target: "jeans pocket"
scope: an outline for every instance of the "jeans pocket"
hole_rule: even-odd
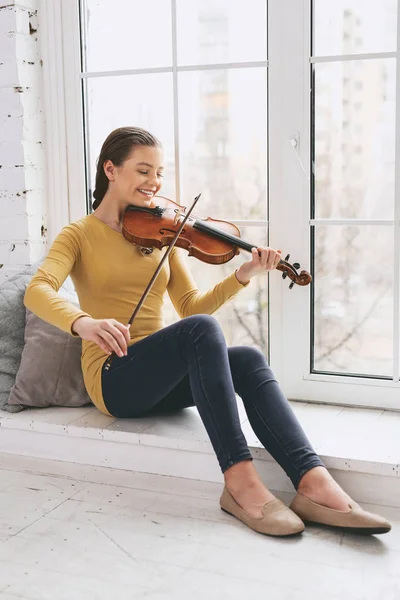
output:
[[[132,362],[136,357],[129,356],[129,354],[126,356],[120,357],[116,355],[114,356],[111,364],[108,370],[105,369],[105,363],[103,364],[102,369],[102,374],[106,374],[108,375],[116,372],[129,364],[132,364]]]

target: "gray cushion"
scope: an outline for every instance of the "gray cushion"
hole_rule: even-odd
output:
[[[56,406],[73,407],[79,407],[91,403],[84,385],[80,362],[82,346],[81,338],[75,338],[54,326],[42,320],[27,308],[26,313],[25,343],[18,372],[8,400],[9,405],[16,405],[40,407]]]
[[[16,412],[23,410],[24,406],[20,404],[9,405],[8,401],[11,389],[14,384],[21,361],[21,357],[24,346],[24,335],[26,316],[26,311],[23,301],[26,288],[42,261],[42,260],[27,267],[23,270],[0,284],[0,409],[10,412]],[[77,302],[77,298],[72,281],[69,276],[59,291],[60,295],[73,302]]]
[[[24,343],[25,313],[25,308],[23,301],[26,287],[39,265],[35,264],[4,281],[0,286],[0,409],[6,410],[10,412],[18,412],[22,407],[8,405],[7,401],[19,367]]]

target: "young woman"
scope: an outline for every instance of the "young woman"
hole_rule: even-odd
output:
[[[41,318],[83,340],[82,365],[84,380],[89,396],[100,412],[120,418],[139,418],[151,411],[172,410],[196,406],[207,431],[226,482],[219,502],[222,508],[261,533],[282,536],[299,533],[304,530],[304,520],[369,533],[385,533],[392,527],[385,519],[362,510],[335,482],[315,452],[276,382],[263,354],[253,347],[227,347],[220,327],[212,314],[235,295],[255,277],[275,268],[280,259],[280,252],[269,248],[253,248],[252,257],[206,293],[200,293],[185,263],[185,250],[173,248],[131,328],[126,324],[166,249],[146,253],[126,240],[121,232],[124,212],[130,204],[149,208],[157,203],[154,197],[162,187],[163,153],[160,142],[148,132],[132,126],[114,130],[104,142],[98,162],[94,195],[93,213],[63,228],[54,242],[46,258],[28,286],[24,304]],[[260,479],[240,425],[235,392],[241,396],[251,425],[258,438],[291,479],[297,494],[289,508],[273,496]],[[162,313],[163,297],[167,290],[181,320],[173,325],[164,326]],[[68,275],[73,279],[80,303],[79,309],[56,293]],[[116,354],[109,370],[102,367],[113,350]]]

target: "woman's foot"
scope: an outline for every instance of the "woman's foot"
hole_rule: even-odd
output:
[[[306,523],[310,522],[337,528],[342,531],[368,535],[388,533],[391,529],[391,524],[384,518],[378,515],[365,511],[355,502],[351,502],[346,511],[339,510],[325,507],[315,502],[298,492],[290,505],[291,510]]]
[[[253,517],[241,508],[225,486],[220,499],[220,503],[221,509],[240,520],[253,530],[263,534],[278,537],[284,537],[296,535],[302,533],[305,528],[303,521],[289,508],[284,505],[278,498],[264,504],[262,517]]]
[[[261,480],[251,460],[246,460],[238,463],[226,470],[224,474],[225,482],[225,486],[239,506],[254,518],[263,518],[263,513],[262,508],[265,504],[275,500],[275,496],[267,489]]]
[[[344,492],[324,467],[315,467],[303,476],[298,487],[298,492],[290,505],[290,509],[294,512],[305,522],[310,522],[338,528],[343,531],[349,531],[360,534],[380,534],[390,532],[391,524],[381,516],[365,511]]]
[[[299,484],[297,491],[316,503],[329,508],[342,511],[348,511],[349,507],[352,503],[352,499],[345,493],[324,467],[317,466],[307,472],[302,478]]]

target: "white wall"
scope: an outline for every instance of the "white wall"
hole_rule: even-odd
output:
[[[40,45],[40,28],[38,24],[38,8],[39,0],[0,0],[0,282],[27,265],[41,258],[45,251],[47,226],[46,201],[46,174],[44,138],[43,85]]]

